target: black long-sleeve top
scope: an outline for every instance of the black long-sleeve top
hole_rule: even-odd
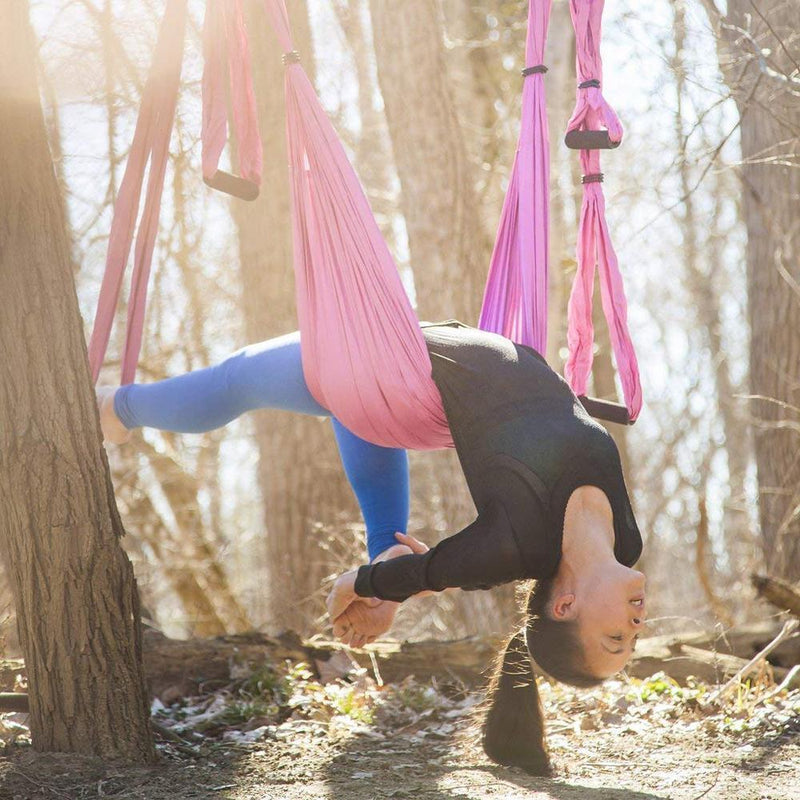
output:
[[[432,376],[440,392],[453,439],[478,515],[476,520],[464,530],[445,539],[424,554],[408,555],[359,568],[355,586],[357,595],[399,601],[425,590],[439,591],[446,588],[483,589],[514,580],[553,577],[560,561],[565,509],[573,490],[584,485],[599,487],[607,496],[613,511],[616,559],[627,566],[636,563],[643,545],[623,479],[618,449],[607,431],[589,417],[564,380],[531,348],[514,343],[504,337],[452,322],[422,325],[432,364]]]

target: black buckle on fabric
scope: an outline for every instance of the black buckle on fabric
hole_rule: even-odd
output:
[[[577,89],[596,88],[600,88],[601,85],[599,79],[590,79],[579,84]]]
[[[598,183],[602,183],[604,180],[604,173],[596,173],[594,174],[583,175],[581,178],[581,184]]]
[[[521,72],[521,75],[524,77],[534,74],[543,74],[548,72],[548,67],[542,64],[524,68]]]
[[[282,56],[282,62],[285,67],[296,63],[300,63],[300,56],[299,52],[295,50],[284,53]]]

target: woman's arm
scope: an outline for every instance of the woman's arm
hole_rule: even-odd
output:
[[[510,523],[501,503],[491,503],[472,524],[460,532],[443,540],[427,552],[400,556],[387,561],[360,567],[353,580],[353,590],[359,597],[372,597],[399,602],[424,591],[440,591],[446,588],[482,589],[531,576],[530,569],[525,565]]]

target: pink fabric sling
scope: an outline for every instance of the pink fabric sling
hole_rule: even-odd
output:
[[[500,334],[518,343],[530,346],[543,355],[547,351],[549,221],[549,143],[543,61],[552,1],[529,2],[526,54],[526,68],[523,72],[522,114],[520,135],[490,265],[479,323],[480,328]]]
[[[630,418],[634,421],[641,411],[642,397],[637,361],[627,326],[627,307],[621,275],[605,219],[605,203],[601,185],[600,158],[598,150],[580,150],[584,192],[578,231],[577,270],[568,305],[568,334],[569,356],[565,368],[565,376],[576,394],[585,396],[592,367],[594,336],[592,317],[592,302],[595,268],[599,270],[602,307],[609,327],[610,337]],[[620,142],[623,132],[619,119],[602,94],[602,63],[599,51],[604,0],[570,0],[570,11],[576,35],[576,56],[579,87],[576,106],[567,127],[567,131],[607,129],[611,142]],[[580,84],[595,83],[599,84],[580,88]]]
[[[144,208],[135,244],[134,267],[129,300],[125,343],[122,358],[122,384],[133,382],[141,345],[148,281],[157,232],[160,207],[180,77],[187,8],[186,0],[168,0],[164,18],[160,28],[152,67],[145,88],[129,157],[114,209],[104,276],[101,287],[94,327],[88,350],[93,381],[97,381],[108,344],[124,275],[134,235],[145,171],[149,159],[150,169]]]
[[[431,449],[453,446],[437,386],[432,381],[430,361],[419,324],[363,191],[341,143],[293,49],[284,0],[265,0],[266,8],[285,55],[286,124],[291,176],[296,293],[305,379],[313,396],[349,429],[366,440],[385,446]]]

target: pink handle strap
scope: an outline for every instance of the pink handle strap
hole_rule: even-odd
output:
[[[578,83],[575,108],[567,126],[567,131],[607,129],[610,142],[619,143],[623,135],[622,126],[616,114],[602,95],[602,64],[600,49],[604,0],[570,0],[570,12],[576,37],[576,56]]]
[[[578,233],[577,270],[568,305],[568,335],[569,355],[565,370],[566,378],[577,395],[585,395],[592,366],[594,335],[592,319],[592,303],[595,269],[599,270],[602,308],[609,327],[610,337],[631,422],[635,420],[641,410],[642,398],[637,360],[627,325],[627,306],[621,274],[606,222],[599,152],[594,149],[580,152],[584,190]],[[568,124],[568,131],[584,130],[595,131],[605,128],[612,143],[622,141],[622,127],[615,113],[602,96],[602,63],[599,51],[603,0],[570,0],[570,11],[576,34],[579,87],[576,108]]]
[[[203,34],[204,64],[202,87],[202,160],[204,181],[213,188],[249,200],[257,196],[262,174],[262,146],[259,132],[248,42],[243,17],[241,0],[207,0]],[[227,92],[229,88],[234,131],[238,143],[236,169],[238,177],[219,170],[219,160],[228,137],[228,119]]]

